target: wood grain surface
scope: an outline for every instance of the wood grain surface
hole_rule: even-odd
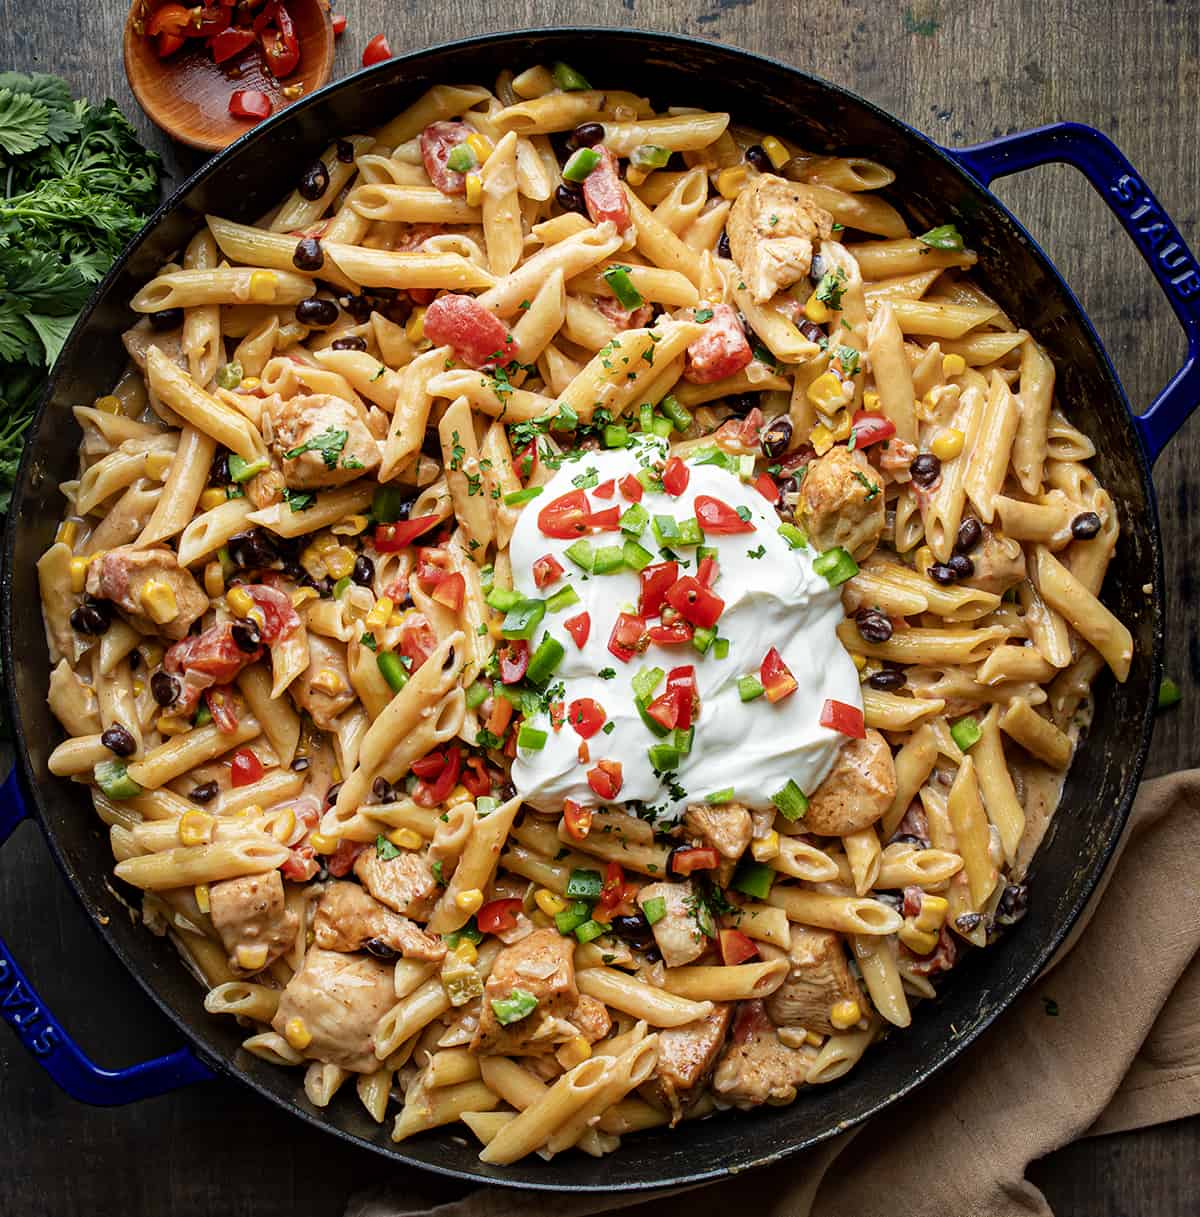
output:
[[[1057,119],[1077,119],[1108,132],[1142,172],[1194,247],[1199,243],[1200,141],[1197,136],[1200,63],[1200,5],[1166,0],[916,0],[911,4],[845,0],[835,5],[775,0],[556,0],[337,0],[350,24],[336,51],[335,78],[357,68],[366,40],[382,30],[398,52],[473,32],[576,22],[678,30],[764,52],[843,84],[946,144],[965,144]],[[0,1215],[11,1217],[340,1215],[348,1194],[394,1173],[390,1165],[309,1129],[232,1083],[214,1082],[126,1109],[90,1110],[59,1095],[7,1030],[0,1030]],[[26,826],[6,848],[0,870],[0,928],[46,998],[96,1059],[115,1067],[177,1046],[173,1033],[93,936],[33,829]],[[1136,406],[1144,406],[1181,361],[1183,339],[1150,276],[1101,203],[1071,170],[1054,166],[999,183],[998,192],[1048,250],[1091,314]],[[1200,1209],[1200,1123],[1200,1117],[1162,1128],[1079,1143],[1036,1164],[1031,1173],[1060,1217],[1193,1217]],[[1191,422],[1160,460],[1155,472],[1164,537],[1168,594],[1168,670],[1184,691],[1183,703],[1159,719],[1148,773],[1155,774],[1200,762],[1200,636],[1195,605],[1200,495],[1200,423]],[[126,88],[119,53],[123,0],[9,0],[0,23],[0,69],[53,71],[66,77],[78,93],[116,98],[150,144],[160,149],[177,182],[200,162],[200,154],[171,147],[141,115]],[[1037,1103],[1036,1078],[1029,1078],[1029,1104]],[[603,80],[599,66],[578,64]]]

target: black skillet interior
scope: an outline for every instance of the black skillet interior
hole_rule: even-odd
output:
[[[101,933],[132,973],[205,1055],[275,1101],[336,1134],[425,1169],[520,1186],[604,1191],[678,1184],[765,1162],[805,1147],[881,1109],[929,1076],[980,1031],[1039,970],[1090,894],[1125,820],[1148,742],[1161,636],[1161,578],[1157,520],[1148,473],[1118,384],[1091,327],[1040,251],[997,203],[923,138],[862,100],[785,66],[713,43],[631,31],[554,30],[477,38],[404,57],[316,94],[215,160],[158,217],[109,279],[57,365],[49,396],[33,430],[7,530],[3,644],[26,779],[59,862],[90,914],[111,916]],[[957,969],[938,1001],[921,1006],[911,1028],[876,1046],[861,1067],[834,1085],[803,1093],[793,1106],[703,1120],[674,1133],[652,1132],[629,1137],[617,1155],[601,1161],[569,1154],[548,1165],[535,1159],[498,1172],[481,1166],[468,1139],[442,1131],[395,1147],[349,1095],[322,1112],[307,1103],[299,1072],[276,1069],[241,1051],[235,1023],[204,1014],[200,992],[166,944],[129,923],[107,883],[112,860],[83,790],[47,776],[46,755],[62,733],[45,706],[47,667],[34,565],[51,540],[63,506],[56,484],[75,475],[78,431],[67,411],[109,391],[125,360],[118,335],[132,320],[125,301],[185,242],[206,210],[247,222],[273,204],[332,137],[377,126],[435,82],[491,82],[502,68],[567,60],[599,84],[648,93],[658,108],[671,104],[727,109],[741,122],[788,134],[808,148],[869,155],[898,172],[891,198],[910,217],[914,231],[956,219],[980,256],[980,277],[998,301],[1049,348],[1058,367],[1060,400],[1099,448],[1092,467],[1116,500],[1124,529],[1105,592],[1107,603],[1133,630],[1137,654],[1127,684],[1099,679],[1094,726],[1068,781],[1064,801],[1032,873],[1033,909],[1010,937]]]

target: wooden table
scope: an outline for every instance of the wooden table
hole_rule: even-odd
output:
[[[916,0],[910,7],[861,0],[801,5],[778,0],[622,0],[622,4],[477,0],[342,0],[351,28],[338,47],[337,75],[356,68],[367,38],[384,30],[397,52],[471,32],[574,21],[675,29],[766,52],[844,84],[946,144],[965,144],[1063,117],[1096,125],[1114,137],[1158,193],[1194,246],[1200,242],[1196,200],[1200,174],[1195,108],[1200,72],[1199,6],[1183,2]],[[231,1083],[215,1082],[126,1109],[107,1111],[78,1106],[57,1092],[5,1030],[0,1045],[0,1211],[15,1216],[218,1214],[222,1217],[340,1214],[348,1193],[395,1173],[380,1159],[325,1138]],[[96,940],[32,829],[25,827],[5,852],[0,877],[0,925],[49,1002],[99,1061],[119,1066],[176,1046],[176,1037]],[[1088,308],[1135,404],[1144,404],[1176,368],[1183,341],[1151,278],[1096,196],[1070,171],[1056,166],[1000,183],[998,191],[1046,247]],[[1061,1217],[1184,1217],[1196,1213],[1200,1168],[1199,1118],[1158,1129],[1082,1143],[1038,1163],[1032,1173]],[[126,89],[118,51],[123,0],[46,0],[9,11],[0,31],[0,67],[62,73],[78,93],[115,97],[149,143],[161,150],[176,183],[199,162],[194,155],[173,148],[146,122]],[[1190,519],[1193,502],[1200,502],[1200,428],[1192,422],[1156,467],[1168,578],[1168,669],[1185,693],[1183,704],[1159,720],[1149,773],[1196,764],[1200,734],[1200,640],[1191,606],[1200,530]]]

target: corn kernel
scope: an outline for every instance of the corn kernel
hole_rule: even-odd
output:
[[[453,954],[461,961],[467,964],[474,965],[478,959],[478,952],[475,944],[468,939],[465,938],[460,940],[453,950]]]
[[[642,169],[629,163],[626,173],[626,180],[629,185],[635,188],[643,184],[649,176],[650,170]]]
[[[579,1035],[564,1043],[556,1052],[556,1058],[561,1066],[565,1069],[569,1069],[589,1059],[592,1055],[592,1046],[585,1037]]]
[[[751,852],[754,859],[760,862],[766,862],[779,855],[779,832],[772,830],[764,837],[751,841]]]
[[[866,658],[864,655],[855,653],[851,657],[853,662],[857,670],[861,673],[866,665]]]
[[[840,410],[836,416],[831,431],[834,442],[840,442],[849,438],[852,427],[852,419],[849,410]]]
[[[911,919],[906,919],[898,931],[898,938],[917,955],[927,955],[932,953],[936,946],[939,936],[937,932],[919,930],[912,924]]]
[[[195,886],[194,891],[194,897],[198,908],[201,913],[206,914],[211,912],[209,884],[200,884]]]
[[[816,378],[807,388],[807,397],[810,403],[830,416],[835,413],[845,405],[845,389],[842,381],[833,371],[827,371]]]
[[[876,392],[868,391],[863,394],[863,401],[864,409],[870,411],[874,411],[878,410],[881,404],[881,400],[880,395]]]
[[[185,846],[192,846],[206,844],[212,840],[215,827],[215,819],[205,812],[189,810],[180,817],[178,831],[180,843]]]
[[[861,1009],[859,1003],[852,999],[845,999],[835,1003],[830,1012],[830,1021],[837,1030],[846,1030],[858,1023],[861,1017]]]
[[[273,271],[265,270],[258,270],[251,273],[249,284],[249,299],[254,302],[261,303],[271,303],[275,301],[277,292],[278,277]]]
[[[139,696],[144,692],[145,684],[142,680],[134,680],[132,683],[132,690],[135,697]]]
[[[356,554],[346,546],[337,546],[325,555],[325,563],[331,577],[338,579],[349,576],[354,569]]]
[[[316,853],[326,855],[334,853],[340,844],[339,838],[319,833],[311,833],[308,840]]]
[[[775,136],[767,136],[761,142],[761,147],[771,161],[773,168],[780,169],[791,157],[786,147]]]
[[[388,622],[394,609],[394,603],[388,596],[382,596],[376,602],[365,618],[365,624],[372,629],[384,627]]]
[[[291,602],[294,607],[298,608],[309,601],[320,598],[317,592],[314,588],[306,586],[298,589],[291,594]]]
[[[943,375],[947,378],[960,375],[966,370],[966,361],[962,355],[955,353],[944,355],[942,362],[942,367]]]
[[[414,343],[421,341],[424,337],[424,320],[426,309],[420,306],[411,313],[405,326],[406,337]]]
[[[332,770],[333,781],[336,783],[342,781],[344,777],[339,765],[335,763]]]
[[[483,185],[481,176],[477,173],[469,173],[466,177],[466,201],[469,206],[475,207],[481,205]]]
[[[94,404],[96,409],[102,412],[112,414],[122,414],[122,404],[119,398],[112,394],[99,397]]]
[[[173,736],[181,734],[191,729],[191,722],[180,716],[167,714],[163,714],[155,721],[155,729],[164,736]]]
[[[945,462],[956,458],[962,452],[965,438],[963,432],[956,428],[946,428],[937,435],[931,444],[931,451],[941,461]]]
[[[244,587],[236,586],[226,591],[226,603],[230,611],[238,617],[245,618],[256,607],[252,596]]]
[[[447,807],[452,807],[462,803],[473,802],[474,796],[461,784],[455,786],[447,797],[445,801]]]
[[[139,597],[142,607],[154,622],[161,625],[173,621],[178,615],[179,610],[175,592],[165,581],[150,579],[142,586]]]
[[[935,562],[935,558],[931,549],[928,545],[922,545],[914,552],[914,566],[917,571],[923,574],[927,572],[929,567]]]
[[[484,900],[483,893],[478,887],[462,891],[455,896],[455,905],[461,911],[473,915],[482,907]]]
[[[332,526],[331,531],[335,536],[355,536],[360,534],[367,528],[369,521],[366,515],[359,513],[347,516],[343,520]]]
[[[211,511],[227,501],[227,495],[224,489],[214,487],[203,490],[199,500],[199,506],[204,511]]]
[[[553,917],[567,909],[567,903],[564,899],[548,889],[542,888],[535,893],[535,901],[539,909],[549,917]]]
[[[218,560],[207,562],[204,568],[204,585],[206,594],[213,600],[224,594],[225,585],[223,568]]]
[[[146,475],[155,480],[163,480],[170,469],[173,461],[173,455],[165,452],[152,452],[147,455],[145,463]]]
[[[819,1048],[824,1042],[825,1037],[818,1033],[810,1031],[806,1033],[806,1040],[811,1046]]]
[[[474,152],[477,160],[481,165],[485,163],[493,151],[493,144],[487,137],[477,132],[472,132],[464,141]]]
[[[920,911],[912,920],[916,928],[923,931],[933,931],[940,930],[945,921],[948,911],[948,902],[945,898],[925,893],[923,897]]]
[[[73,520],[68,520],[61,523],[56,533],[56,542],[65,544],[70,547],[74,546],[78,533],[78,523]]]
[[[302,1051],[308,1047],[312,1040],[312,1034],[303,1019],[297,1016],[286,1021],[284,1031],[285,1038],[291,1047],[298,1051]]]
[[[294,811],[291,807],[287,807],[273,816],[273,821],[270,826],[270,832],[273,838],[281,844],[286,844],[290,839],[296,827],[296,819]]]
[[[252,391],[258,388],[261,382],[259,377],[244,377],[239,384],[239,388],[248,391]]]
[[[89,564],[89,558],[77,556],[70,559],[70,581],[71,591],[77,594],[84,592],[87,572]]]
[[[237,948],[235,955],[237,965],[245,971],[254,972],[259,971],[266,966],[269,953],[267,944],[260,943],[255,945],[240,944]]]
[[[748,177],[748,171],[745,165],[737,165],[722,170],[717,174],[716,183],[718,192],[726,199],[736,199]]]
[[[833,438],[831,430],[822,424],[816,424],[810,433],[809,440],[818,456],[823,455],[833,447]]]
[[[327,693],[331,696],[336,696],[345,691],[346,687],[345,682],[337,671],[327,667],[320,669],[310,682],[310,688]]]
[[[817,297],[814,291],[808,298],[804,305],[804,315],[810,321],[817,324],[824,324],[830,320],[831,313],[827,305]]]
[[[405,827],[398,827],[387,834],[387,840],[398,847],[409,850],[415,850],[420,849],[423,843],[423,838],[415,830]]]
[[[313,548],[323,556],[339,546],[339,544],[331,534],[323,532],[313,540]]]

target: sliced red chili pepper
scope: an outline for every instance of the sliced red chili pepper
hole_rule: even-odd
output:
[[[266,93],[252,89],[234,91],[229,98],[228,111],[236,117],[259,120],[264,119],[272,113],[272,103]]]
[[[691,641],[693,634],[693,628],[684,621],[677,621],[670,625],[650,625],[647,630],[647,637],[652,644],[667,646],[683,644]]]
[[[381,553],[396,552],[406,547],[441,521],[437,515],[426,515],[392,523],[377,524],[374,534],[374,548]]]
[[[538,525],[543,534],[557,539],[572,539],[585,535],[589,530],[590,505],[583,489],[577,489],[558,497],[541,509],[538,515]]]
[[[614,801],[622,788],[622,766],[620,762],[609,760],[602,760],[587,772],[588,785],[599,798],[605,801]]]
[[[522,901],[518,898],[503,898],[488,902],[481,907],[476,916],[476,922],[480,931],[486,934],[493,934],[506,932],[515,928],[517,923],[517,914],[522,911]]]
[[[773,703],[783,700],[797,689],[797,682],[776,648],[771,647],[760,665],[760,680],[764,688],[768,700]]]
[[[639,573],[640,581],[640,592],[638,606],[640,615],[645,618],[658,616],[668,591],[678,579],[678,564],[675,560],[648,565]]]
[[[687,730],[699,714],[699,699],[694,665],[683,665],[670,670],[667,679],[666,691],[676,699],[678,710],[676,726],[683,730]]]
[[[540,589],[545,588],[560,578],[565,570],[562,565],[552,554],[547,554],[535,560],[532,567],[532,572],[535,586]]]
[[[634,474],[627,474],[620,479],[618,485],[623,496],[633,502],[640,502],[644,494],[644,487]]]
[[[669,691],[652,700],[646,708],[646,714],[667,731],[673,730],[678,724],[679,716],[679,699],[674,692]]]
[[[690,480],[690,472],[687,466],[680,458],[672,456],[667,461],[662,476],[663,489],[670,495],[676,498],[684,493]]]
[[[489,796],[492,788],[492,782],[482,757],[473,756],[468,758],[460,776],[462,784],[474,798],[479,798]]]
[[[770,474],[764,471],[756,479],[754,483],[755,489],[772,505],[779,503],[780,495],[777,485]]]
[[[736,510],[712,496],[698,495],[694,503],[697,519],[704,533],[719,535],[730,535],[755,531],[755,525],[752,519],[743,519]]]
[[[362,55],[362,63],[364,67],[379,63],[392,57],[390,46],[385,35],[379,33],[369,41]]]
[[[591,828],[593,813],[590,808],[585,808],[573,800],[565,799],[563,807],[563,819],[568,835],[578,841],[585,840]]]
[[[265,771],[262,763],[254,752],[249,748],[240,748],[234,753],[231,763],[230,780],[232,786],[236,788],[246,786],[258,781],[263,777]]]
[[[584,648],[590,634],[590,614],[586,611],[574,617],[564,621],[564,628],[570,633],[576,644],[580,649]]]
[[[505,684],[515,684],[523,678],[528,668],[530,657],[529,642],[523,640],[505,640],[498,648],[496,652],[499,664],[501,681]]]
[[[208,42],[216,63],[222,63],[238,55],[255,42],[253,30],[230,26],[215,34]]]
[[[682,617],[693,625],[708,628],[717,624],[726,603],[694,577],[686,576],[677,581],[666,593],[666,600]]]
[[[291,17],[285,5],[281,2],[275,2],[273,17],[276,31],[266,30],[262,35],[262,41],[268,68],[273,76],[277,79],[285,78],[293,72],[298,65],[300,57],[300,46]]]
[[[819,720],[821,726],[837,731],[851,738],[865,739],[865,722],[863,712],[855,707],[833,699],[825,700]]]
[[[645,622],[641,617],[626,613],[620,613],[615,620],[608,644],[608,651],[626,664],[642,649],[642,641],[645,629]]]
[[[756,944],[742,931],[734,929],[720,929],[719,934],[719,945],[723,964],[727,966],[736,966],[759,956],[759,950]]]
[[[850,447],[861,449],[891,438],[896,434],[895,424],[892,420],[880,414],[865,412],[858,412],[853,416]]]
[[[438,805],[444,802],[458,781],[462,765],[462,756],[459,747],[449,748],[447,761],[438,777],[431,782],[419,781],[413,792],[413,800],[420,806],[430,807]]]
[[[706,587],[711,588],[719,576],[719,566],[716,558],[707,556],[700,560],[697,572],[697,580]]]
[[[615,491],[615,479],[608,479],[595,487],[592,491],[593,497],[605,500],[613,498]]]
[[[606,713],[602,706],[591,698],[581,698],[572,701],[567,708],[567,720],[579,736],[585,740],[593,737],[601,728],[607,719]]]
[[[619,519],[621,512],[619,507],[615,506],[601,511],[590,513],[587,519],[588,526],[597,531],[619,531],[620,527]]]
[[[509,362],[517,356],[517,346],[510,329],[472,296],[459,293],[447,293],[433,301],[426,310],[423,325],[424,334],[437,346],[449,345],[458,360],[474,368]]]
[[[719,862],[719,855],[714,847],[683,847],[672,850],[668,862],[668,870],[671,875],[686,876],[697,870],[717,869]]]
[[[347,26],[347,18],[344,14],[334,13],[331,19],[332,30],[336,38],[345,33]]]

